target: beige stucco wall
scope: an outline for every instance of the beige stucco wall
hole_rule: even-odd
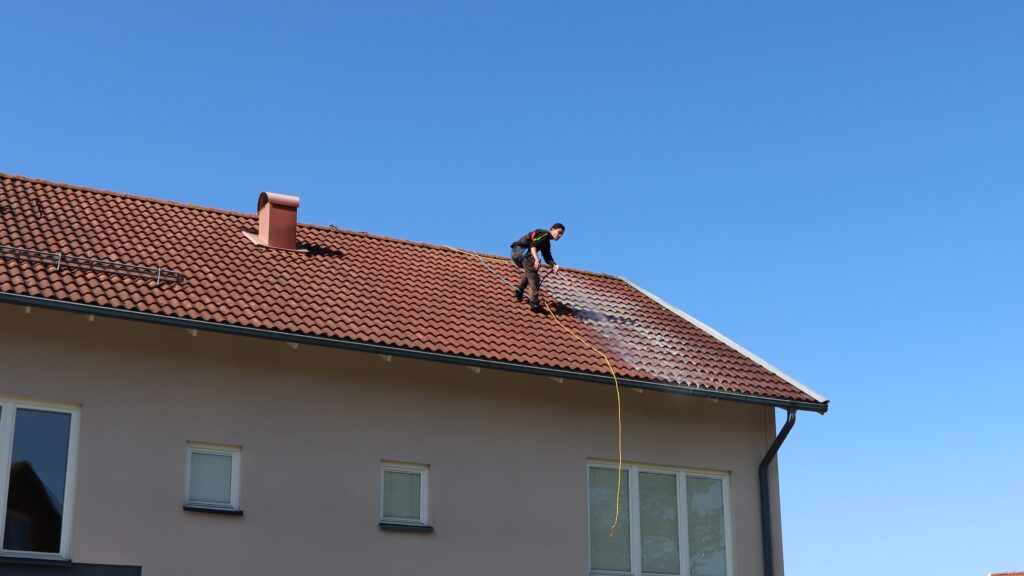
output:
[[[280,342],[204,332],[192,337],[184,329],[99,317],[90,323],[84,315],[0,304],[1,397],[80,405],[81,421],[71,556],[75,562],[142,565],[144,576],[194,574],[583,575],[588,563],[586,460],[615,458],[615,396],[611,386],[488,370],[476,374],[461,366],[398,358],[389,363],[372,354],[306,346],[294,350]],[[775,431],[772,410],[755,405],[703,400],[681,395],[623,390],[624,453],[629,462],[730,472],[734,575],[762,575],[757,467]],[[242,445],[241,518],[183,511],[187,441]],[[378,529],[381,460],[429,464],[431,535],[387,532]],[[779,548],[776,574],[782,574]]]

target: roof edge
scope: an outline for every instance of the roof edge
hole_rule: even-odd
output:
[[[661,298],[624,277],[619,277],[619,279],[658,303],[665,308],[686,320],[741,354],[810,396],[822,404],[828,404],[829,400],[800,382],[786,374],[771,364],[751,352],[696,318],[673,306]]]
[[[616,381],[612,376],[457,355],[385,345],[315,336],[170,316],[42,297],[0,291],[0,303],[37,307],[61,311],[74,312],[187,328],[193,328],[214,332],[381,354],[525,373],[556,378],[566,378],[612,385]],[[828,408],[827,402],[820,404],[682,386],[620,377],[616,380],[625,387],[654,390],[705,398],[711,400],[724,400],[825,413]]]

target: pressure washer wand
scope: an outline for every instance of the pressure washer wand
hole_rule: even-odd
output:
[[[566,276],[562,275],[561,271],[553,271],[552,269],[548,269],[544,274],[543,279],[546,280],[551,273],[555,273],[558,277],[565,281],[568,286],[572,287],[572,283]]]
[[[555,273],[567,283],[569,287],[572,287],[572,283],[566,276],[562,275],[561,271],[560,270]]]

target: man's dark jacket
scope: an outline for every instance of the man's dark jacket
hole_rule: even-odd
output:
[[[530,248],[536,247],[543,256],[544,260],[550,265],[554,265],[555,262],[551,254],[550,248],[551,236],[549,230],[541,229],[536,229],[523,236],[511,245],[514,254],[522,253],[518,260],[519,260],[530,253]]]

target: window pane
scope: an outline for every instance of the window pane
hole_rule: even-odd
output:
[[[619,521],[613,536],[608,536],[615,514],[615,499],[618,470],[592,467],[589,471],[590,558],[591,569],[628,572],[631,568],[630,551],[630,539],[628,470],[622,470],[622,484],[619,502],[620,506]]]
[[[193,451],[191,455],[189,501],[227,506],[231,506],[232,462],[232,455],[215,454]]]
[[[689,540],[690,568],[692,576],[726,576],[725,523],[723,491],[723,479],[696,477],[687,477],[687,501]]]
[[[639,477],[641,552],[642,569],[643,573],[678,575],[680,570],[679,551],[678,498],[676,475],[640,472]]]
[[[384,471],[384,516],[388,518],[417,521],[421,521],[421,489],[420,474],[412,472]]]
[[[60,547],[71,418],[71,414],[25,409],[17,409],[16,413],[14,439],[3,548],[9,550],[60,553]]]

